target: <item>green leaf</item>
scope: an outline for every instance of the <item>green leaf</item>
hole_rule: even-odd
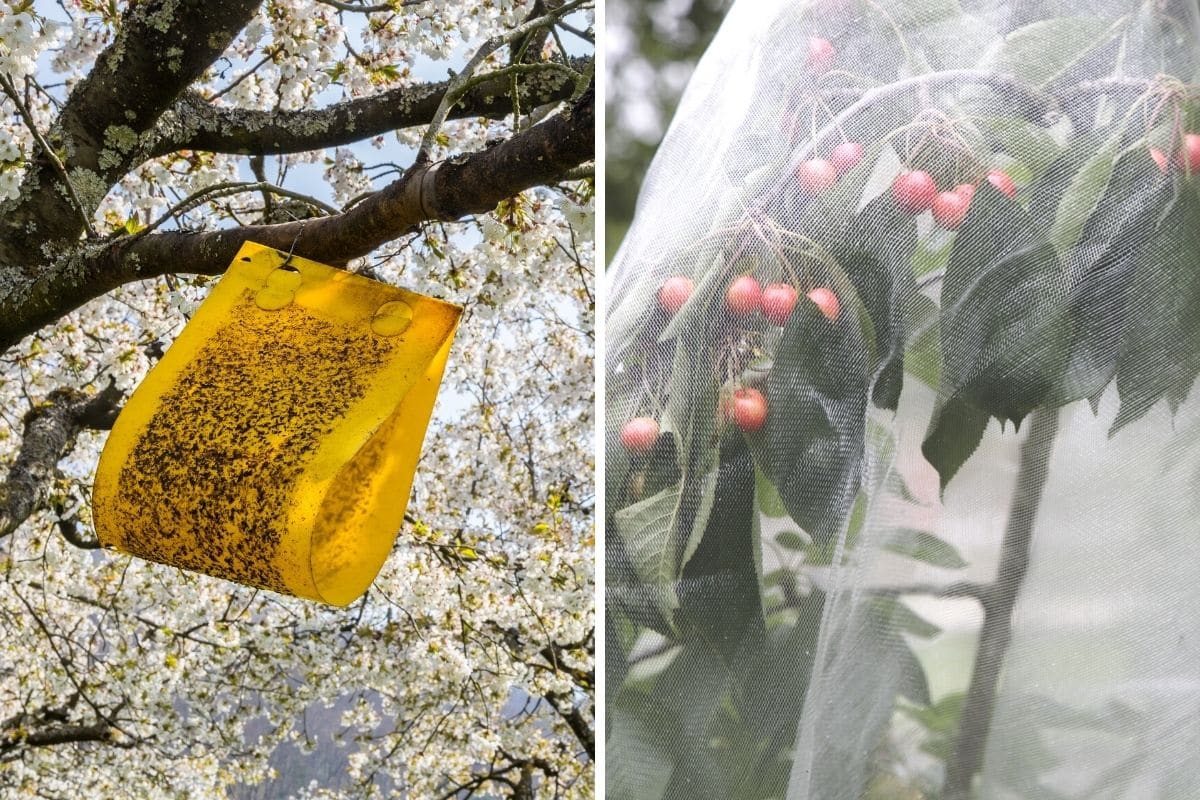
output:
[[[1061,148],[1048,131],[1044,127],[1017,116],[985,117],[979,124],[999,145],[1002,151],[1011,155],[1030,171],[1033,176],[1039,175],[1051,165],[1059,157]]]
[[[1139,263],[1126,300],[1130,315],[1124,346],[1118,361],[1116,380],[1122,406],[1112,427],[1113,434],[1144,415],[1160,399],[1165,397],[1174,409],[1188,395],[1200,370],[1200,196],[1190,180],[1185,179],[1178,182],[1166,213]]]
[[[968,564],[952,545],[927,532],[901,528],[885,546],[887,550],[937,567],[951,569],[961,569]]]
[[[833,249],[833,253],[853,283],[871,319],[881,362],[873,378],[872,399],[876,406],[893,410],[897,408],[903,380],[903,366],[907,313],[917,293],[912,260],[917,248],[917,231],[911,218],[900,210],[889,194],[871,201],[856,217]]]
[[[1121,135],[1115,135],[1091,157],[1073,177],[1062,196],[1056,211],[1050,233],[1050,242],[1058,253],[1067,253],[1077,244],[1088,220],[1103,196],[1114,168]]]
[[[651,586],[668,586],[675,581],[677,566],[673,533],[675,520],[679,504],[679,487],[670,487],[657,494],[615,512],[614,517],[616,531],[623,541],[637,575],[642,582]]]
[[[756,528],[753,463],[742,436],[732,432],[724,438],[720,448],[719,467],[715,472],[713,499],[709,503],[713,513],[706,515],[706,527],[696,538],[699,543],[693,554],[685,558],[678,589],[680,604],[676,617],[683,639],[688,640],[688,631],[694,631],[727,659],[735,660],[742,651],[755,651],[765,633],[760,586]]]
[[[952,478],[978,447],[987,426],[989,415],[964,399],[952,398],[935,408],[930,428],[922,445],[922,452],[927,461],[939,472],[941,488],[943,492]]]
[[[904,712],[914,719],[931,733],[953,733],[958,731],[962,708],[966,700],[966,692],[957,692],[946,696],[935,704],[927,705],[923,708],[904,708]]]
[[[609,758],[606,782],[608,795],[616,800],[662,800],[674,771],[675,763],[663,740],[662,734],[654,730],[652,719],[635,708],[629,708],[619,701],[612,704],[609,730],[605,740],[605,749]]]
[[[868,350],[851,296],[843,296],[843,311],[835,322],[828,321],[814,304],[802,296],[783,332],[768,383],[769,414],[764,432],[748,437],[759,463],[770,476],[788,513],[818,544],[831,538],[842,527],[845,513],[857,491],[865,431],[864,425],[870,364]]]
[[[894,636],[897,658],[900,668],[900,682],[898,687],[898,694],[903,697],[918,705],[928,705],[931,701],[927,677],[921,664],[909,645],[900,636]]]
[[[1097,396],[1113,377],[1131,313],[1128,303],[1129,289],[1146,246],[1156,233],[1159,220],[1172,196],[1172,182],[1162,175],[1144,147],[1139,146],[1127,153],[1117,162],[1104,197],[1088,219],[1079,242],[1067,259],[1067,269],[1074,283],[1069,311],[1074,322],[1074,335],[1062,382],[1051,402],[1058,406],[1081,398]]]
[[[1055,220],[1059,207],[1080,170],[1100,151],[1109,147],[1113,133],[1098,129],[1084,133],[1075,133],[1057,158],[1052,161],[1032,184],[1025,189],[1029,210],[1035,220]],[[1058,252],[1067,252],[1068,248]]]
[[[1024,209],[985,181],[977,191],[965,221],[954,243],[942,290],[941,335],[943,362],[942,397],[959,398],[998,418],[1019,423],[1028,412],[1040,404],[1057,381],[1065,359],[1070,331],[1063,278],[1055,252]]]
[[[927,731],[928,736],[922,747],[924,751],[944,761],[950,758],[956,747],[961,715],[966,698],[965,691],[948,695],[936,703],[922,708],[901,707],[901,711],[917,721]]]
[[[1019,28],[1005,37],[998,50],[987,59],[985,65],[1003,73],[1012,74],[1019,80],[1039,88],[1049,85],[1098,48],[1111,41],[1119,34],[1120,30],[1112,21],[1098,14],[1084,16],[1062,17],[1038,21]]]
[[[756,467],[755,471],[756,483],[756,496],[758,500],[758,511],[765,516],[775,518],[787,516],[787,511],[774,486],[763,472]]]
[[[948,264],[951,251],[951,241],[947,239],[943,246],[927,237],[919,241],[917,249],[913,257],[913,272],[916,277],[920,278],[940,270],[944,270]]]
[[[882,623],[897,630],[922,638],[931,638],[941,633],[941,628],[929,622],[917,614],[902,601],[892,596],[880,596],[872,599],[874,610]]]
[[[1027,413],[1044,402],[1060,378],[1069,347],[1070,327],[1065,284],[1056,253],[1021,206],[985,182],[979,187],[966,218],[955,239],[943,286],[940,334],[942,361],[939,398],[922,450],[928,460],[939,472],[943,489],[979,444],[989,416],[1019,424]]]
[[[728,779],[714,761],[710,730],[738,677],[732,670],[739,666],[723,660],[708,643],[697,637],[689,640],[650,685],[627,682],[610,705],[612,727],[608,737],[620,736],[623,740],[616,750],[609,743],[606,750],[622,760],[611,764],[608,773],[610,795],[629,800],[642,800],[643,797],[683,798],[680,788],[693,780],[714,788],[723,796],[721,788]],[[642,763],[655,774],[642,774]],[[635,751],[637,747],[645,748],[644,757]],[[614,783],[620,791],[613,792]]]
[[[725,289],[735,274],[753,272],[757,266],[757,261],[748,259],[733,266],[732,270],[726,268],[726,255],[721,252],[710,259],[708,268],[697,277],[697,285],[690,298],[675,314],[666,325],[658,337],[660,342],[675,338],[690,330],[704,328],[716,316],[715,312],[723,301]]]

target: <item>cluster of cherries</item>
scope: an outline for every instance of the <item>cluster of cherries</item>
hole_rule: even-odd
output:
[[[947,230],[956,230],[965,218],[977,187],[971,183],[960,184],[947,191],[939,191],[933,178],[924,170],[913,170],[901,173],[893,181],[892,194],[898,206],[907,213],[916,214],[930,209],[936,222]],[[1016,187],[1011,177],[1003,171],[995,169],[987,173],[986,179],[999,190],[1011,198],[1016,197]]]
[[[793,286],[783,283],[771,283],[764,288],[752,275],[741,275],[731,282],[725,293],[725,308],[733,317],[742,318],[761,310],[765,317],[775,325],[782,326],[786,324],[798,300],[798,292]],[[664,282],[660,288],[657,296],[660,307],[672,316],[681,309],[691,297],[695,287],[694,282],[686,276],[676,275]],[[835,321],[840,314],[840,303],[835,293],[830,288],[818,287],[807,293],[807,297],[815,304],[830,321]]]
[[[864,147],[858,142],[846,142],[834,148],[828,158],[814,158],[804,161],[797,167],[795,175],[798,183],[808,193],[819,193],[833,186],[841,175],[856,166],[863,159]]]
[[[731,282],[726,291],[724,305],[727,312],[735,318],[744,318],[760,310],[771,323],[780,326],[785,325],[798,301],[799,294],[795,287],[784,283],[771,283],[764,288],[752,275],[740,275]],[[740,387],[721,403],[724,415],[740,429],[748,432],[759,431],[765,424],[768,410],[766,398],[759,390],[749,387]],[[659,423],[651,417],[637,417],[626,422],[620,433],[620,442],[628,451],[644,454],[651,450],[659,435]],[[665,281],[659,289],[657,297],[660,306],[668,315],[674,315],[688,302],[696,287],[691,278],[677,274]],[[817,287],[806,294],[828,320],[835,321],[840,314],[840,303],[836,294],[829,287]]]
[[[766,421],[768,410],[766,398],[759,390],[751,387],[742,387],[735,390],[729,397],[722,401],[722,409],[726,418],[731,421],[742,431],[751,432],[761,430]],[[660,434],[660,424],[652,417],[641,416],[630,419],[623,426],[619,435],[619,439],[624,449],[637,454],[646,454],[652,450]]]

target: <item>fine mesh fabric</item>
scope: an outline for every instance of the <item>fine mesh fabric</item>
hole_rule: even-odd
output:
[[[644,184],[635,221],[609,272],[606,358],[607,790],[615,799],[878,800],[1195,800],[1200,797],[1200,344],[1200,121],[1195,94],[1200,17],[1192,0],[1009,0],[738,0],[698,67]]]

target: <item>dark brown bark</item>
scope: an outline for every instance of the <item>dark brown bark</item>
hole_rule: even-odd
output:
[[[63,153],[62,161],[90,215],[106,190],[145,157],[136,143],[136,137],[152,129],[165,110],[230,44],[258,7],[260,0],[146,0],[133,5],[124,15],[116,39],[99,57],[89,76],[74,88],[49,136],[49,145]],[[20,198],[0,206],[0,265],[32,271],[41,264],[44,244],[75,241],[83,231],[79,213],[60,185],[55,168],[45,153],[38,153],[23,183]]]
[[[595,745],[594,730],[579,708],[575,707],[571,697],[548,694],[545,698],[560,715],[576,737],[589,758],[595,760]]]
[[[430,123],[450,82],[444,81],[395,89],[315,110],[291,111],[267,111],[214,107],[194,95],[183,96],[164,120],[151,154],[157,156],[184,149],[259,155],[293,153],[349,144],[380,134]],[[500,118],[512,112],[512,99],[509,82],[503,78],[484,82],[470,90],[451,111],[449,119],[476,117]],[[574,87],[563,72],[551,72],[519,78],[519,97],[522,110],[568,99]],[[582,72],[590,69],[589,59],[575,58],[570,62],[573,69]]]
[[[21,733],[11,732],[0,737],[0,754],[26,747],[45,747],[71,743],[94,742],[110,742],[113,738],[115,731],[106,721],[89,724],[73,724],[48,726]]]
[[[430,220],[451,220],[493,209],[499,202],[534,186],[550,184],[574,167],[595,157],[594,87],[590,89],[569,109],[497,145],[432,166],[414,167],[386,188],[341,214],[281,224],[249,226],[203,233],[167,232],[120,239],[104,245],[85,245],[47,267],[32,286],[6,296],[0,290],[0,352],[70,310],[122,284],[168,273],[221,274],[244,242],[251,241],[289,251],[294,244],[296,254],[337,266],[360,256]]]
[[[22,445],[5,481],[0,484],[0,537],[7,536],[45,503],[47,492],[55,476],[57,464],[73,446],[76,437],[84,427],[106,428],[112,425],[122,394],[111,386],[99,394],[89,397],[75,390],[61,389],[52,392],[45,402],[31,409],[25,417]]]

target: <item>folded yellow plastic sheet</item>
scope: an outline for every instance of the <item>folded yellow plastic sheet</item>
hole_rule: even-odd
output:
[[[344,606],[363,594],[382,566],[400,530],[427,425],[461,311],[459,307],[248,242],[163,358],[131,396],[113,428],[100,459],[92,500],[95,525],[102,544],[151,560],[279,592]]]

